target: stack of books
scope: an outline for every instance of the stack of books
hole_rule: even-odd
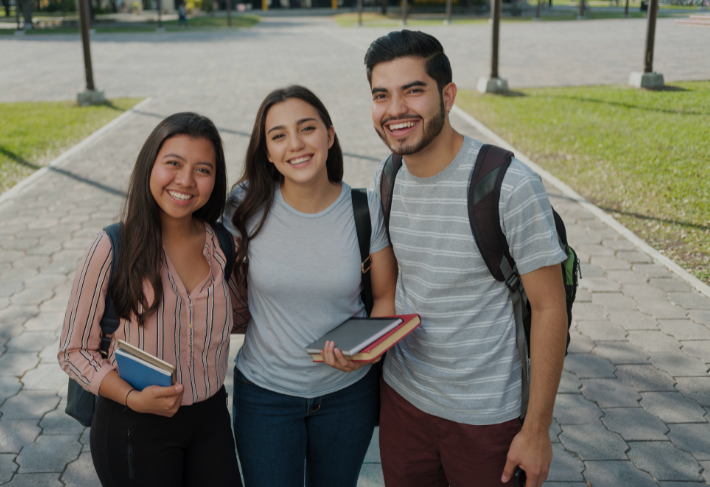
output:
[[[351,318],[306,347],[306,351],[312,356],[314,362],[324,362],[321,352],[325,345],[326,341],[333,341],[335,345],[343,354],[347,358],[355,362],[366,362],[374,360],[380,357],[388,350],[408,335],[421,324],[420,317],[415,314],[381,318]]]
[[[154,385],[165,387],[173,385],[176,379],[176,368],[172,365],[122,340],[117,340],[118,347],[115,353],[119,376],[140,392],[146,387]]]

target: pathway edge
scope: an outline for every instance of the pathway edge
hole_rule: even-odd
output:
[[[39,179],[50,171],[49,167],[54,167],[59,166],[65,162],[72,156],[95,141],[132,116],[140,109],[149,104],[153,99],[149,96],[134,106],[92,133],[84,139],[61,154],[49,163],[21,181],[0,196],[0,206],[8,202],[21,193]]]
[[[653,260],[662,265],[681,278],[702,294],[710,298],[710,287],[701,281],[672,260],[655,249],[609,214],[587,200],[570,187],[535,163],[490,129],[458,106],[454,105],[452,111],[501,146],[515,153],[515,157],[541,176],[543,180],[547,182],[559,190],[566,196],[575,201],[623,236],[638,248],[650,256]]]

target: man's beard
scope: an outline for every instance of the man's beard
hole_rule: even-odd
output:
[[[443,98],[440,105],[440,112],[430,120],[424,124],[422,138],[418,143],[406,145],[406,143],[395,147],[388,142],[385,133],[386,129],[382,123],[382,132],[376,128],[376,132],[381,139],[395,155],[404,156],[415,154],[426,148],[441,132],[445,124],[446,114]],[[404,119],[413,118],[411,117],[405,117]]]

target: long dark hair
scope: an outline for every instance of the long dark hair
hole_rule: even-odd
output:
[[[178,135],[186,135],[194,139],[205,139],[212,142],[216,154],[215,185],[206,204],[192,214],[208,223],[216,221],[223,212],[227,185],[225,158],[221,138],[215,125],[206,117],[190,112],[173,114],[160,122],[146,140],[139,154],[131,176],[127,195],[122,212],[121,250],[117,267],[114,271],[111,286],[113,291],[112,295],[118,316],[130,320],[131,313],[137,317],[139,324],[143,324],[146,318],[157,310],[163,297],[163,290],[160,272],[163,259],[162,228],[159,207],[150,190],[150,181],[152,170],[161,147],[166,140]],[[152,299],[148,300],[143,291],[143,284],[147,279],[153,291]]]
[[[276,183],[283,183],[284,178],[267,158],[267,151],[265,127],[266,118],[270,109],[275,105],[294,98],[306,102],[316,110],[328,130],[333,125],[329,114],[322,102],[313,92],[300,85],[293,85],[270,92],[263,101],[257,113],[245,159],[243,172],[235,187],[245,183],[245,194],[240,202],[227,202],[237,206],[231,222],[240,233],[242,240],[235,262],[243,262],[248,254],[249,241],[256,237],[261,230],[274,200]],[[337,135],[335,135],[333,144],[329,150],[326,163],[328,179],[332,182],[341,182],[343,175],[343,156]],[[247,231],[247,224],[253,216],[263,209],[263,215],[251,234]]]

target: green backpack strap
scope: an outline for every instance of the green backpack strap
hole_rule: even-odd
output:
[[[363,188],[351,188],[353,210],[359,249],[361,260],[361,267],[362,287],[361,298],[366,309],[368,316],[371,314],[374,302],[372,291],[370,268],[371,268],[370,245],[372,228],[368,200],[367,189]]]

